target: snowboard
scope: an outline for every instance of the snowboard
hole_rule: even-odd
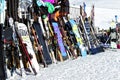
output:
[[[58,20],[59,18],[59,23],[61,27],[61,32],[63,37],[63,41],[65,46],[66,51],[70,60],[71,56],[73,58],[77,58],[76,48],[75,50],[74,47],[74,46],[72,42],[69,37],[70,37],[69,34],[69,30],[65,28],[67,27],[66,24],[67,21],[66,17],[59,17]]]
[[[17,23],[16,29],[17,28],[17,32],[18,32],[19,38],[21,38],[20,41],[22,40],[21,44],[25,44],[26,46],[23,46],[21,45],[22,46],[22,48],[26,49],[24,50],[27,56],[29,54],[29,55],[32,55],[32,59],[29,60],[28,58],[28,61],[29,61],[30,65],[32,65],[34,67],[37,73],[39,71],[39,66],[36,58],[36,56],[32,46],[32,44],[30,40],[29,33],[28,33],[28,30],[26,25],[22,23]],[[27,54],[27,53],[29,53]]]
[[[52,64],[52,61],[50,56],[49,51],[47,47],[49,45],[46,45],[45,38],[43,35],[42,28],[41,30],[41,26],[38,22],[34,22],[32,26],[36,32],[37,36],[38,34],[38,38],[39,44],[41,44],[43,48],[43,56],[46,62],[46,64]]]
[[[77,44],[81,52],[82,57],[88,56],[87,55],[87,51],[83,45],[82,39],[78,30],[78,28],[76,22],[72,19],[70,19],[69,22],[72,28],[73,33],[75,34],[75,39],[76,37]]]
[[[58,23],[56,22],[52,22],[53,30],[54,28],[54,33],[56,34],[57,40],[59,47],[61,53],[63,58],[66,58],[67,56],[67,55],[63,42],[61,35],[61,33],[59,29]]]
[[[54,49],[53,45],[54,47],[53,42],[53,38],[54,36],[53,31],[50,24],[48,16],[44,18],[43,19],[43,23],[45,30],[46,36],[46,40],[50,54],[53,64],[54,63],[58,62],[57,61],[55,58],[55,54],[53,49]]]

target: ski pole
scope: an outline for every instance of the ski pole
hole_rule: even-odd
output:
[[[111,38],[110,35],[105,43],[106,45],[107,43],[110,39]]]

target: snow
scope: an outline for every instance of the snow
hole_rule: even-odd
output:
[[[119,9],[120,0],[69,0],[70,2],[70,4],[79,5],[81,4],[82,5],[84,1],[88,7],[92,7],[91,6],[93,3],[96,7],[100,8],[104,8],[115,9]]]
[[[95,55],[89,55],[86,57],[80,57],[80,56],[76,59],[72,60],[72,59],[67,60],[63,62],[59,62],[58,64],[52,64],[50,65],[46,68],[40,68],[40,70],[38,74],[37,76],[36,74],[36,76],[32,74],[28,75],[27,76],[23,78],[18,75],[17,75],[12,79],[8,79],[11,80],[120,80],[120,50],[116,49],[112,50],[113,49],[109,49],[104,52],[99,53]]]
[[[78,7],[79,8],[79,6],[79,5],[83,5],[83,2],[87,3],[86,4],[86,8],[87,6],[86,11],[88,14],[89,16],[90,14],[91,7],[94,3],[95,7],[95,26],[100,28],[101,29],[109,29],[109,27],[115,27],[111,25],[112,20],[116,21],[115,20],[115,15],[119,16],[118,17],[118,21],[120,22],[120,9],[119,8],[120,0],[114,0],[116,1],[112,0],[68,0],[70,1],[70,5],[73,6],[73,5]],[[74,18],[76,14],[76,17],[79,15],[79,9],[78,9],[77,8],[76,13],[73,10],[71,11],[75,13],[71,14],[73,16],[74,14]]]

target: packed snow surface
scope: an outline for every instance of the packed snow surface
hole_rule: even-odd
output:
[[[14,78],[8,79],[11,80],[120,80],[120,50],[113,50],[109,49],[104,52],[99,53],[94,55],[89,55],[86,57],[78,57],[78,58],[73,60],[71,59],[67,60],[63,62],[59,62],[58,64],[52,64],[50,65],[46,68],[41,68],[39,72],[36,76],[32,74],[27,75],[24,77],[23,78],[18,75],[17,74]]]

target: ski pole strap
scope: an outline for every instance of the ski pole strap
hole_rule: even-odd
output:
[[[0,14],[4,11],[5,5],[5,0],[0,0]]]

